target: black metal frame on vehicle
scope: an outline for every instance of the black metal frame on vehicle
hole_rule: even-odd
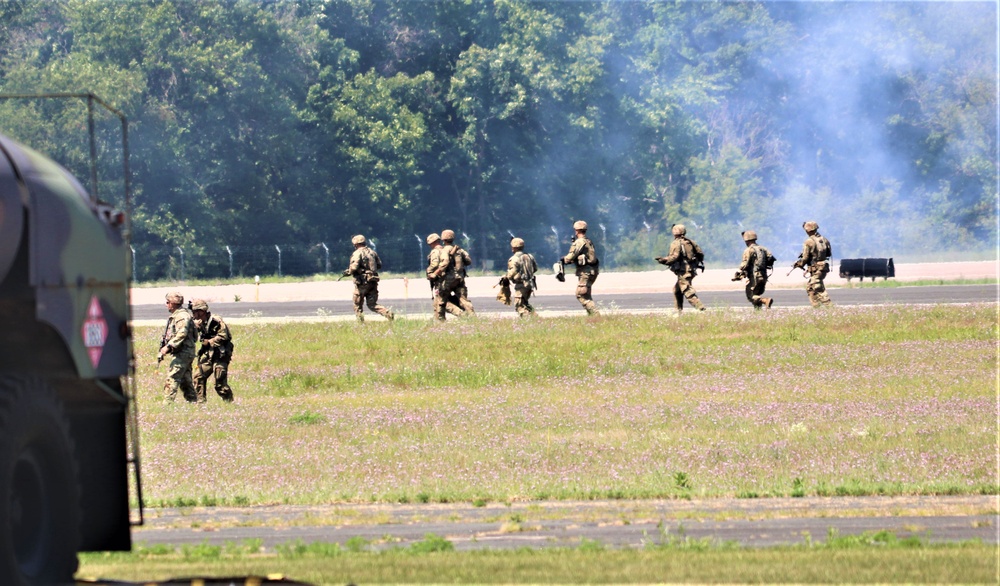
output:
[[[125,216],[124,235],[126,242],[131,242],[131,217],[132,213],[129,153],[128,119],[124,114],[93,93],[54,92],[56,93],[0,93],[0,99],[19,99],[23,100],[42,99],[83,99],[87,101],[90,157],[90,179],[91,185],[90,196],[96,203],[98,199],[97,154],[94,114],[95,103],[120,119],[121,126]],[[129,522],[133,526],[142,526],[144,522],[144,506],[142,488],[141,464],[136,397],[135,360],[131,334],[128,338],[128,349],[129,361],[128,374],[123,382],[122,387],[127,401],[126,418],[128,439],[126,444],[131,452],[127,456],[127,463],[133,467],[138,508],[138,518],[130,516]],[[131,323],[131,300],[132,264],[129,257],[126,261],[126,274],[128,278],[126,285],[126,310],[128,323]],[[127,255],[131,257],[131,247],[126,247]]]

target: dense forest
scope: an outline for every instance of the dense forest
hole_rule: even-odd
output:
[[[286,252],[286,272],[339,271],[349,255],[351,234],[363,233],[373,239],[390,272],[419,270],[427,233],[454,228],[478,262],[505,260],[511,235],[523,237],[543,262],[566,250],[573,220],[586,219],[607,265],[642,267],[667,250],[671,224],[684,222],[712,264],[738,264],[742,229],[754,228],[783,264],[798,254],[804,220],[817,220],[838,256],[925,256],[993,250],[997,241],[997,7],[995,2],[731,2],[439,0],[309,0],[287,1],[145,0],[0,0],[0,93],[93,92],[128,116],[133,190],[131,216],[136,257],[152,260],[137,267],[139,279],[172,277],[206,275],[257,271],[255,256]],[[89,177],[86,101],[0,99],[0,131],[52,156],[81,177]],[[101,198],[121,205],[121,139],[116,119],[103,114],[98,122]]]

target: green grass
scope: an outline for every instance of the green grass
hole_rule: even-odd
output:
[[[222,546],[187,546],[180,548],[138,548],[133,553],[82,554],[80,576],[113,576],[120,580],[149,580],[180,576],[282,575],[318,585],[354,583],[526,583],[950,583],[997,583],[996,546],[973,543],[934,546],[918,540],[898,540],[891,534],[877,533],[845,538],[833,535],[825,542],[813,542],[803,546],[760,549],[735,547],[730,544],[679,539],[651,544],[639,550],[609,550],[590,540],[572,549],[455,552],[448,541],[432,534],[408,547],[378,552],[369,551],[364,542],[351,545],[290,543],[265,551],[255,542]]]
[[[524,320],[414,321],[234,326],[236,356],[229,372],[237,402],[229,406],[211,396],[208,405],[164,404],[161,394],[163,371],[155,371],[156,327],[138,328],[140,419],[145,493],[150,504],[211,501],[220,504],[375,502],[508,502],[514,500],[679,498],[933,494],[996,494],[996,309],[986,304],[970,306],[846,308],[758,313],[721,311],[681,318],[641,315]]]

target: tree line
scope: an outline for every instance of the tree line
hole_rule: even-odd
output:
[[[616,266],[654,266],[649,251],[665,252],[672,223],[683,223],[715,262],[739,261],[743,229],[754,229],[779,258],[798,251],[803,220],[816,220],[842,256],[895,256],[992,249],[997,241],[996,3],[764,2],[625,2],[345,0],[251,1],[185,0],[0,0],[0,92],[92,91],[128,115],[133,178],[133,242],[150,250],[185,249],[192,259],[234,242],[266,245],[347,243],[353,234],[403,240],[448,228],[465,234],[481,258],[506,259],[510,236],[568,239],[575,219],[600,227]],[[39,100],[1,100],[0,130],[57,159],[81,177],[88,177],[85,105]],[[121,179],[117,127],[111,120],[98,123],[101,167],[100,197],[114,201]]]

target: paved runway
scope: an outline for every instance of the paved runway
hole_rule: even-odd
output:
[[[404,548],[431,533],[450,540],[457,550],[551,547],[576,547],[585,540],[597,541],[608,547],[641,547],[680,538],[735,543],[752,548],[825,541],[832,529],[845,536],[886,530],[900,538],[917,537],[933,543],[975,540],[993,544],[1000,543],[996,496],[923,496],[919,497],[832,497],[684,500],[493,503],[478,507],[469,503],[440,504],[223,507],[149,510],[146,526],[134,531],[135,542],[149,545],[239,542],[248,539],[260,539],[266,548],[295,541],[345,544],[350,538],[364,539],[372,549]]]
[[[886,288],[841,288],[829,290],[835,305],[932,304],[997,302],[997,285],[941,285]],[[210,301],[212,312],[232,323],[239,323],[242,318],[273,319],[288,318],[325,320],[354,319],[351,297],[330,299],[250,302]],[[594,299],[604,311],[651,312],[673,311],[673,297],[670,291],[656,292],[628,293],[614,291],[603,294],[595,288]],[[531,300],[540,315],[583,311],[574,296],[570,295],[541,295]],[[430,319],[431,302],[429,298],[383,299],[382,303],[393,308],[399,317]],[[744,291],[703,291],[698,294],[706,305],[714,309],[749,308]],[[809,303],[804,289],[776,289],[767,293],[776,300],[772,310],[796,307],[807,307]],[[162,324],[168,314],[161,303],[156,305],[133,305],[133,322],[140,324]],[[472,297],[473,302],[478,312],[488,315],[496,314],[514,317],[513,308],[500,304],[494,297]],[[366,314],[373,320],[382,319],[365,308]]]

